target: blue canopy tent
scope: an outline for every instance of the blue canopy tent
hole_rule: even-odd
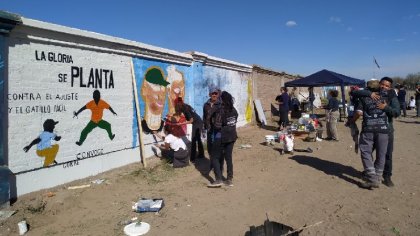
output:
[[[345,95],[344,86],[355,85],[362,87],[366,86],[365,85],[365,81],[347,76],[331,71],[325,69],[320,71],[303,78],[288,82],[285,83],[285,87],[312,87],[335,86],[341,86],[342,101],[343,109],[345,106]],[[341,115],[340,118],[341,120]]]

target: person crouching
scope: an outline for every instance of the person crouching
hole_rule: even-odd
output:
[[[180,137],[175,136],[171,132],[171,128],[168,124],[164,128],[165,137],[156,132],[153,133],[155,136],[163,140],[163,144],[155,144],[161,151],[162,157],[166,158],[173,163],[173,167],[176,168],[184,167],[189,165],[189,153],[185,141]]]

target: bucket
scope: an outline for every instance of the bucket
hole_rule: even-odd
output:
[[[273,144],[273,143],[275,140],[275,136],[273,135],[266,135],[265,138],[267,146],[269,144]]]

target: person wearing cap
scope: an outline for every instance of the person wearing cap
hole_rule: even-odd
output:
[[[112,133],[111,124],[103,119],[103,109],[109,109],[114,115],[118,115],[117,114],[108,103],[101,99],[100,91],[96,89],[93,93],[93,99],[84,106],[80,108],[76,113],[75,111],[73,117],[77,117],[81,112],[87,109],[91,110],[91,119],[84,129],[82,131],[79,140],[80,141],[76,141],[77,146],[81,146],[87,137],[90,132],[97,127],[101,128],[106,130],[110,139],[113,140],[116,135]]]
[[[415,96],[416,104],[416,113],[417,111],[416,117],[419,118],[420,116],[420,82],[417,82],[416,85],[416,92]]]
[[[54,132],[55,125],[59,123],[59,122],[52,119],[48,119],[44,122],[43,127],[44,131],[35,139],[28,145],[23,148],[24,152],[28,152],[33,145],[37,144],[37,148],[36,153],[39,157],[45,157],[43,166],[46,167],[54,163],[57,164],[55,160],[57,154],[59,149],[59,144],[51,144],[52,140],[59,141],[61,138],[61,136],[57,136]]]
[[[221,106],[221,102],[219,97],[220,95],[220,91],[218,88],[214,87],[209,90],[209,97],[210,97],[203,106],[203,116],[204,128],[207,132],[207,149],[210,155],[210,153],[212,142],[211,135],[213,131],[211,129],[210,111],[214,108],[220,107]]]
[[[145,104],[144,119],[142,120],[142,124],[143,132],[147,133],[151,133],[153,131],[158,131],[162,130],[163,124],[162,115],[165,103],[166,95],[166,86],[171,83],[166,81],[164,77],[164,72],[160,68],[156,67],[150,67],[145,74],[141,90],[142,97]]]
[[[385,99],[387,105],[383,108],[386,114],[388,119],[389,130],[388,135],[389,135],[385,158],[385,164],[383,174],[383,182],[386,186],[391,187],[395,185],[391,179],[392,174],[393,154],[394,133],[393,124],[393,118],[400,116],[400,107],[397,95],[392,88],[393,79],[387,77],[383,77],[380,81],[379,85],[380,87],[380,92],[373,92],[369,90],[362,90],[354,91],[350,94],[355,97],[360,99],[368,97],[376,101],[380,101],[381,97]]]
[[[167,68],[168,76],[168,81],[170,84],[167,89],[168,98],[169,102],[168,104],[169,110],[169,114],[171,114],[175,113],[175,104],[178,98],[180,98],[184,101],[185,93],[185,86],[184,77],[183,73],[176,69],[175,66],[172,65]]]
[[[203,105],[203,117],[204,127],[206,134],[207,140],[207,151],[211,158],[211,153],[213,141],[214,131],[212,125],[211,126],[212,120],[212,114],[217,110],[221,108],[221,101],[220,97],[221,93],[221,90],[215,87],[213,87],[209,89],[209,97],[210,97],[207,102]],[[223,170],[224,161],[224,157],[223,154],[219,160],[220,161],[219,165],[221,170]],[[211,161],[210,163],[209,174],[213,168],[213,165]]]

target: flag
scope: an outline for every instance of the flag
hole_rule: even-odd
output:
[[[377,61],[376,60],[375,56],[374,58],[374,62],[379,69],[380,67]]]

